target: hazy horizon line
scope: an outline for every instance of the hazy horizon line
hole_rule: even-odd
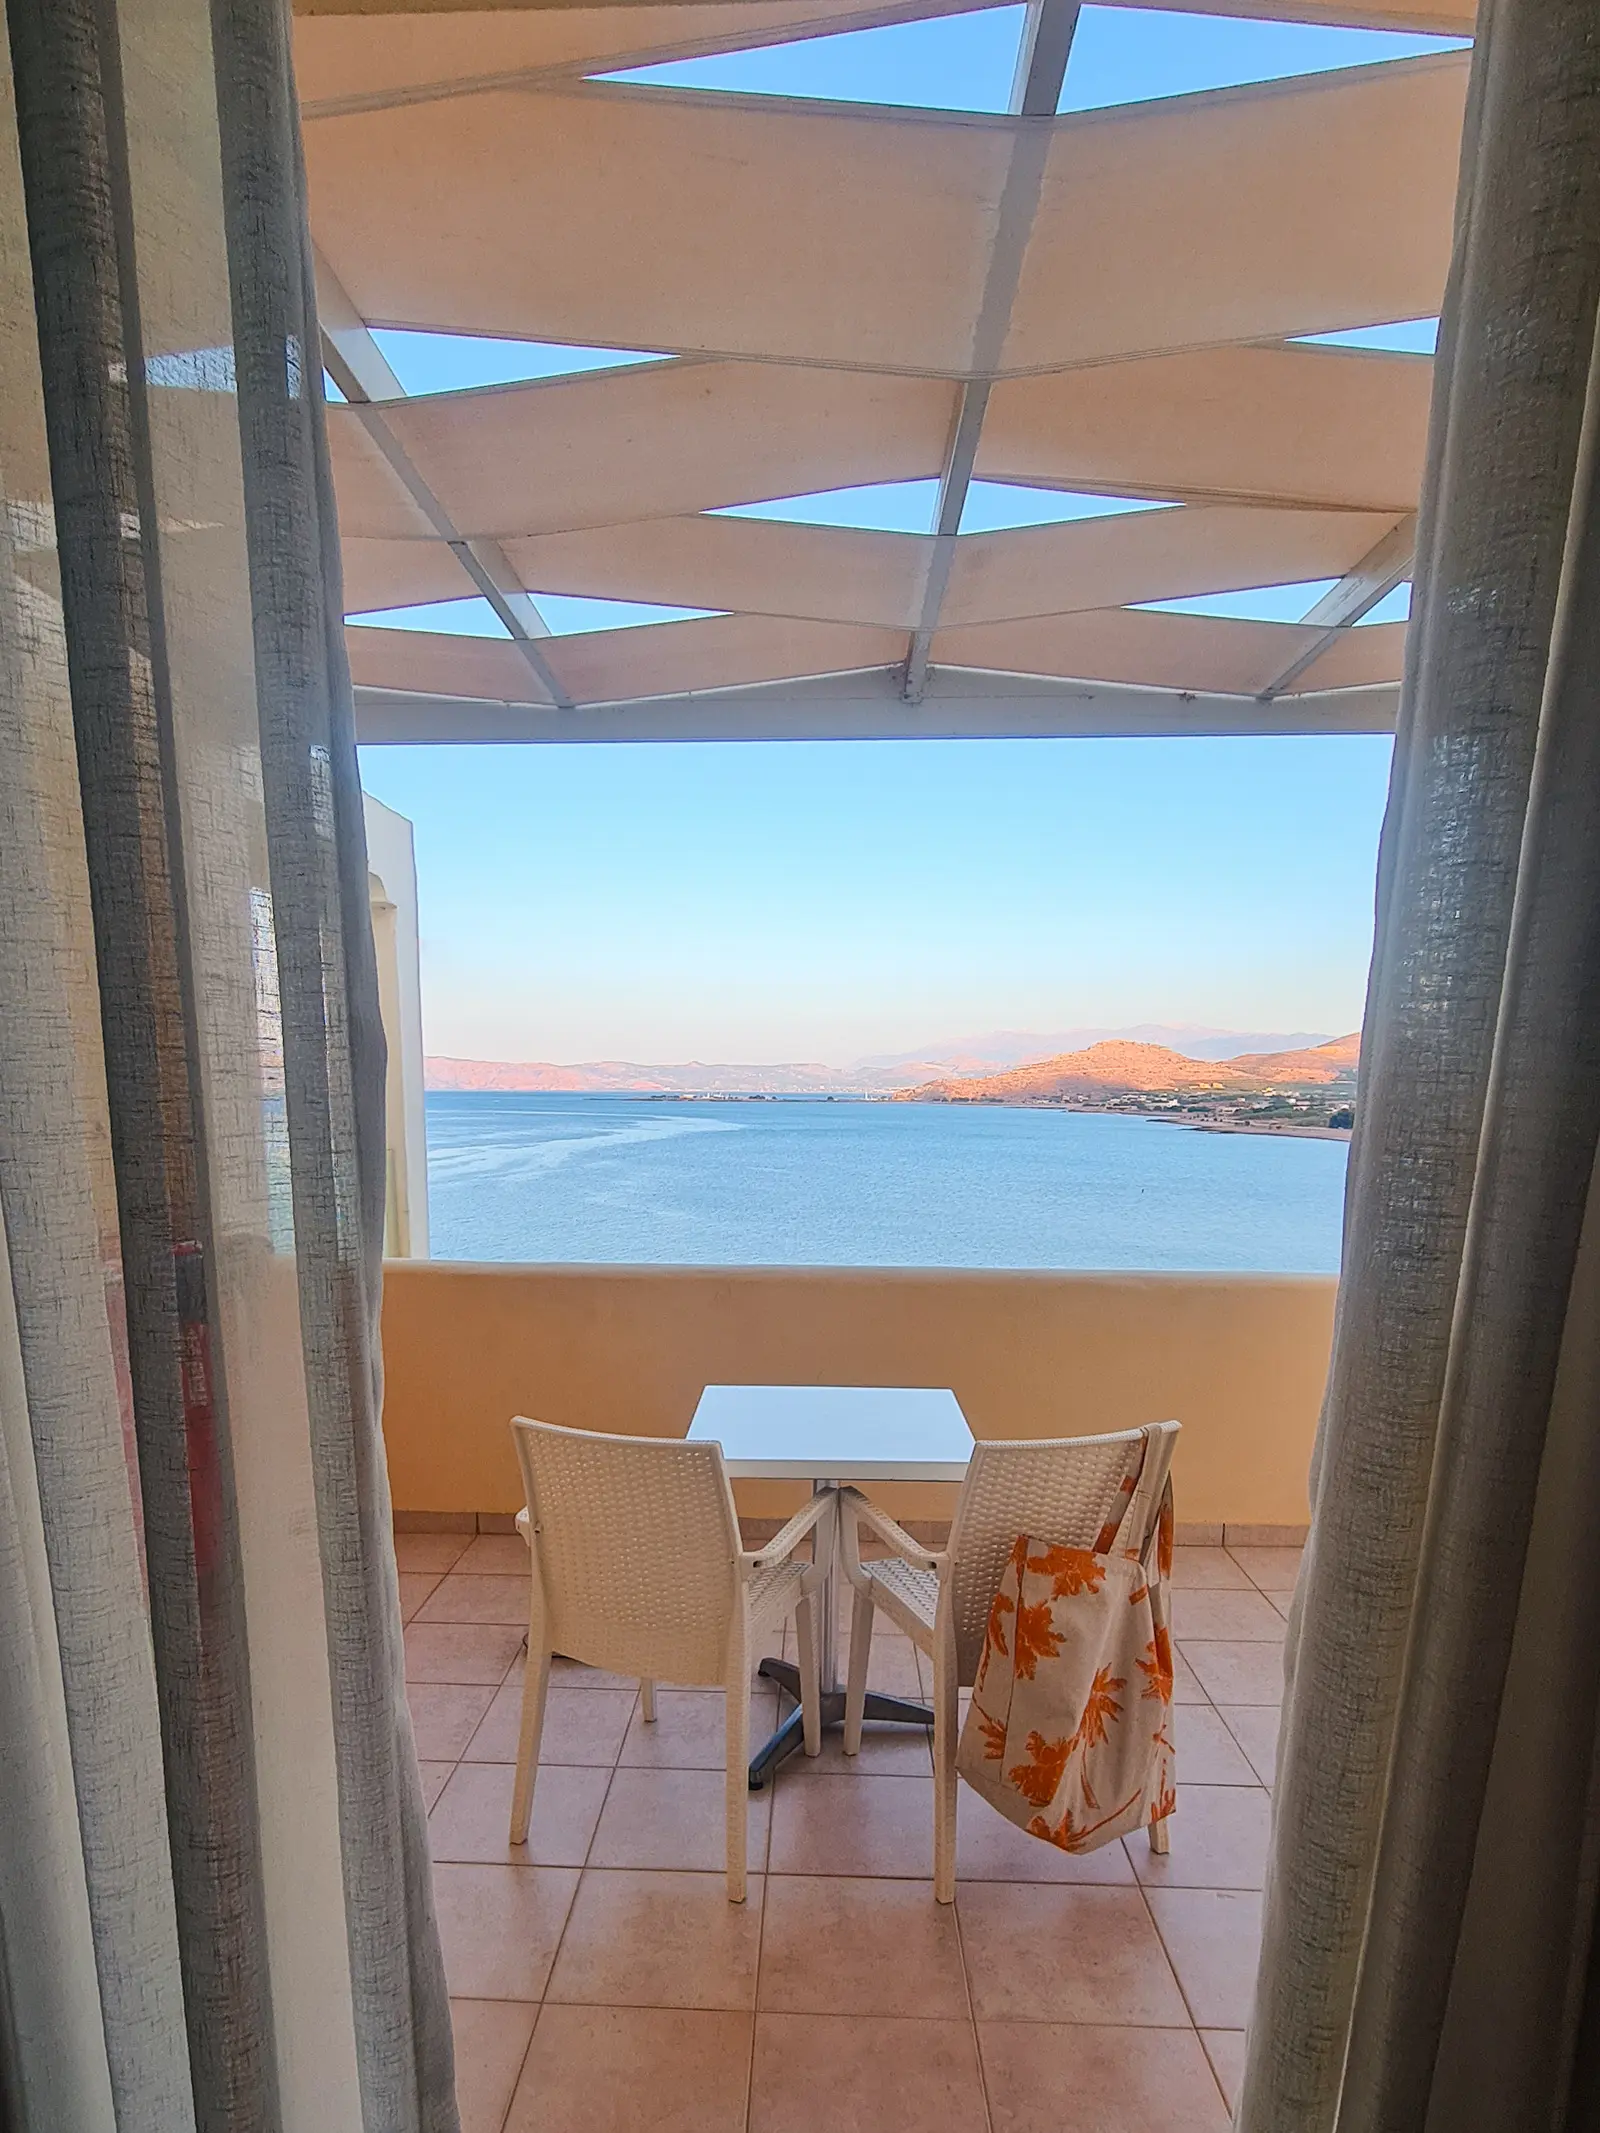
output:
[[[1287,1050],[1313,1047],[1352,1033],[1341,1029],[1248,1029],[1205,1023],[1140,1022],[1115,1025],[1086,1025],[1050,1032],[994,1030],[973,1036],[936,1040],[923,1046],[853,1055],[845,1060],[823,1056],[650,1058],[615,1052],[572,1058],[487,1056],[466,1051],[427,1050],[425,1061],[479,1066],[580,1068],[585,1067],[825,1067],[834,1072],[893,1068],[913,1064],[937,1064],[955,1057],[980,1058],[993,1063],[1015,1064],[1104,1041],[1164,1043],[1171,1050],[1184,1051],[1180,1038],[1208,1047],[1189,1056],[1222,1058],[1230,1055],[1213,1049],[1221,1043],[1234,1044],[1238,1052]],[[1028,1047],[1027,1055],[1006,1058],[1020,1047]]]

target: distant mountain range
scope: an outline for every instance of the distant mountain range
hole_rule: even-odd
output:
[[[1107,1041],[995,1075],[938,1079],[897,1092],[899,1101],[988,1102],[1019,1103],[1183,1094],[1222,1098],[1261,1093],[1269,1088],[1354,1088],[1361,1041],[1357,1033],[1317,1045],[1263,1053],[1245,1053],[1218,1060],[1201,1060],[1166,1046],[1133,1041]]]
[[[1242,1086],[1282,1077],[1275,1069],[1252,1070],[1250,1062],[1299,1059],[1319,1061],[1355,1038],[1327,1041],[1317,1032],[1226,1032],[1204,1027],[1145,1025],[1125,1030],[1078,1030],[1047,1037],[1008,1031],[929,1047],[916,1054],[869,1056],[844,1069],[819,1062],[741,1064],[697,1062],[654,1064],[609,1060],[576,1063],[496,1062],[433,1055],[426,1060],[426,1085],[430,1090],[647,1094],[889,1095],[959,1086],[974,1098],[986,1086],[1017,1079],[1016,1070],[1048,1081],[1051,1071],[1073,1073],[1065,1062],[1091,1060],[1085,1087],[1143,1089],[1221,1086],[1215,1063],[1237,1071]],[[1154,1079],[1116,1080],[1118,1074],[1146,1074]],[[1334,1077],[1316,1070],[1303,1077],[1315,1081]]]
[[[1118,1027],[1081,1027],[1049,1034],[1003,1031],[941,1042],[916,1051],[864,1057],[853,1063],[856,1067],[892,1069],[936,1061],[950,1071],[988,1073],[1083,1049],[1104,1041],[1126,1040],[1164,1046],[1191,1059],[1218,1060],[1249,1053],[1271,1053],[1316,1047],[1329,1040],[1327,1031],[1238,1031],[1206,1025],[1141,1025]]]
[[[425,1060],[426,1087],[431,1090],[656,1094],[736,1094],[815,1095],[890,1093],[946,1064],[924,1063],[918,1073],[837,1069],[820,1063],[734,1064],[692,1062],[668,1065],[599,1060],[574,1064],[486,1062],[433,1056]]]

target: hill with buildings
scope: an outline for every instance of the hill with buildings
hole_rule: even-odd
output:
[[[1277,1086],[1352,1088],[1360,1043],[1356,1036],[1278,1051],[1248,1051],[1223,1059],[1193,1055],[1170,1045],[1114,1034],[1086,1046],[1017,1064],[964,1046],[896,1059],[863,1060],[845,1068],[818,1062],[748,1064],[690,1061],[671,1065],[609,1060],[574,1063],[488,1061],[436,1055],[426,1059],[426,1086],[433,1091],[649,1095],[896,1096],[899,1100],[1034,1103],[1193,1096],[1197,1098],[1236,1096]]]
[[[1254,1079],[1302,1085],[1323,1085],[1354,1080],[1358,1072],[1360,1052],[1359,1031],[1316,1046],[1266,1054],[1241,1054],[1226,1063]]]
[[[1084,1049],[1106,1040],[1130,1040],[1162,1046],[1192,1060],[1219,1060],[1247,1053],[1264,1053],[1314,1048],[1327,1042],[1326,1033],[1305,1031],[1273,1032],[1229,1029],[1207,1024],[1143,1024],[1116,1026],[1084,1026],[1051,1033],[999,1030],[936,1042],[916,1050],[870,1055],[851,1062],[855,1067],[914,1068],[920,1062],[931,1062],[947,1076],[961,1077],[969,1073],[992,1074]]]
[[[1358,1032],[1318,1046],[1271,1053],[1247,1053],[1216,1061],[1197,1060],[1164,1046],[1130,1041],[1107,1041],[995,1075],[937,1079],[897,1092],[896,1101],[1058,1105],[1183,1116],[1218,1125],[1307,1125],[1333,1131],[1347,1130],[1358,1070],[1360,1040]]]
[[[1162,1045],[1126,1040],[1105,1040],[1084,1049],[1033,1062],[1002,1073],[937,1079],[900,1092],[901,1101],[1039,1102],[1114,1092],[1122,1094],[1202,1089],[1231,1090],[1253,1085],[1250,1076],[1234,1072],[1229,1063],[1197,1060]]]

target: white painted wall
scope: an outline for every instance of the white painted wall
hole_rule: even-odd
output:
[[[429,1250],[423,1042],[420,990],[418,909],[412,823],[364,792],[371,912],[378,968],[381,1010],[388,1047],[386,1143],[388,1176],[385,1252],[389,1257],[425,1258]]]

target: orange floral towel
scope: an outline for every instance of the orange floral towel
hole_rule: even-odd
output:
[[[1133,1489],[1122,1522],[1092,1550],[1055,1545],[1019,1535],[995,1595],[971,1705],[958,1748],[957,1767],[964,1779],[1013,1823],[1069,1852],[1087,1852],[1172,1813],[1176,1804],[1171,1716],[1173,1673],[1167,1594],[1171,1560],[1172,1508],[1169,1483],[1153,1521],[1142,1489]]]

